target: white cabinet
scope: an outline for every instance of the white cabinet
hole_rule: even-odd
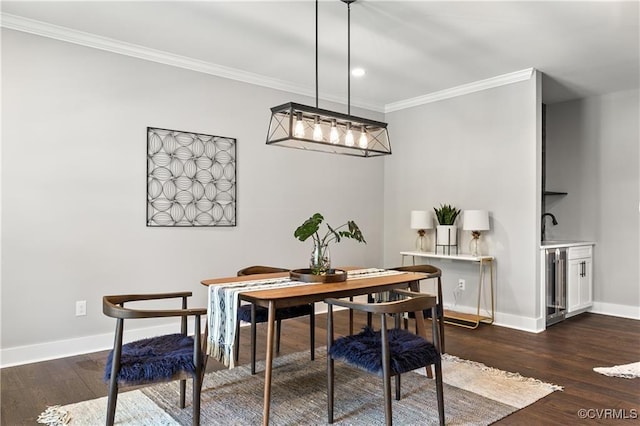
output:
[[[583,246],[569,247],[567,257],[568,268],[567,273],[567,316],[571,316],[583,312],[591,307],[593,302],[592,255],[592,245]]]

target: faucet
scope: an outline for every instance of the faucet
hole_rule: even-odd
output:
[[[543,241],[545,241],[545,227],[546,229],[545,222],[545,216],[550,216],[552,219],[552,225],[558,225],[558,222],[555,216],[551,213],[546,213],[542,214],[541,239]]]

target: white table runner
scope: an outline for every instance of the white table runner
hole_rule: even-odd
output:
[[[207,353],[230,368],[235,367],[233,355],[234,351],[238,301],[239,293],[254,290],[263,290],[275,288],[319,284],[291,280],[289,277],[224,283],[209,286],[207,323],[209,335],[207,349]],[[348,271],[348,279],[370,278],[378,276],[393,275],[405,273],[397,271],[372,268]]]

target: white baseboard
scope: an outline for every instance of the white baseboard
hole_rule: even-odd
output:
[[[589,311],[592,313],[602,314],[607,315],[632,319],[640,320],[640,306],[625,305],[615,304],[600,302],[594,302],[591,310]]]
[[[105,334],[94,335],[24,346],[0,349],[0,368],[8,367],[101,351],[111,349],[113,345],[114,332],[104,333]],[[494,325],[529,332],[537,333],[545,330],[545,318],[531,318],[496,312]],[[590,312],[594,313],[640,320],[640,307],[596,302]],[[176,323],[169,323],[162,326],[125,330],[124,341],[128,342],[151,336],[172,333],[176,332],[179,328]],[[456,311],[467,313],[476,313],[475,307],[455,306]],[[316,314],[325,313],[327,306],[323,303],[316,305]],[[193,333],[192,325],[190,325],[189,333]]]
[[[504,313],[496,312],[494,325],[528,332],[533,333],[538,333],[544,331],[545,327],[545,319],[534,318],[518,316]]]
[[[498,312],[496,310],[493,325],[529,332],[536,333],[544,330],[544,327],[540,328],[540,320],[536,319]],[[458,305],[454,307],[445,304],[445,309],[450,309],[461,313],[472,314],[476,314],[477,310],[477,307],[471,306],[462,306]],[[489,316],[490,312],[481,311],[481,315]],[[542,324],[544,324],[544,320],[542,320]]]
[[[0,350],[0,368],[26,364],[79,355],[112,349],[114,341],[114,332],[101,334],[30,345],[20,346]],[[179,332],[180,327],[178,322],[151,327],[125,330],[123,338],[124,343],[154,336]],[[190,323],[189,334],[193,334],[193,325]],[[205,319],[203,326],[207,325]]]
[[[0,368],[15,366],[96,352],[113,349],[114,332],[101,334],[23,346],[0,349]],[[153,336],[179,332],[179,321],[158,326],[125,330],[123,339],[125,343]],[[316,314],[325,313],[327,309],[325,303],[317,303],[316,308]],[[193,335],[193,325],[190,321],[188,333]],[[203,318],[202,327],[206,327],[206,318]],[[241,322],[242,327],[250,325]],[[335,310],[345,309],[337,306]]]

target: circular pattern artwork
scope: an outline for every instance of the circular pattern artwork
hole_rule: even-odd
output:
[[[155,128],[148,128],[147,143],[147,226],[183,226],[187,227],[206,226],[236,226],[236,139],[230,138]]]

